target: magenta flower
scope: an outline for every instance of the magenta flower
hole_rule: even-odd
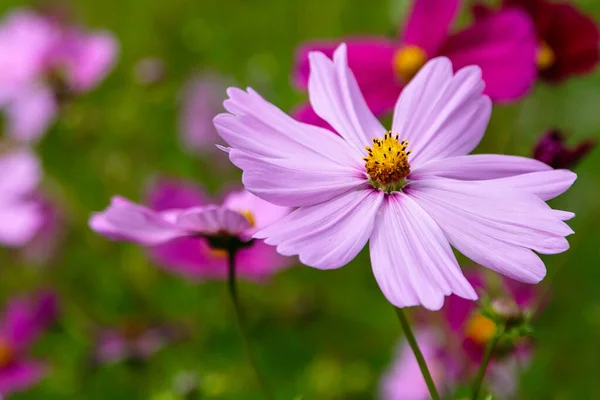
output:
[[[0,68],[3,72],[0,78],[0,107],[5,108],[8,121],[7,132],[16,139],[27,142],[38,140],[55,117],[58,107],[58,100],[66,94],[86,92],[96,86],[112,68],[117,50],[117,43],[113,36],[106,32],[85,33],[75,26],[66,26],[49,17],[26,10],[17,10],[6,16],[0,24],[0,53],[7,56],[0,58]]]
[[[215,150],[215,143],[219,138],[212,121],[213,116],[223,111],[222,103],[224,99],[223,93],[226,86],[223,78],[215,74],[195,75],[184,85],[181,98],[182,105],[179,119],[181,136],[181,140],[185,148],[202,154],[211,153]]]
[[[467,155],[482,139],[491,111],[491,101],[482,93],[484,85],[479,67],[466,67],[453,75],[451,61],[442,57],[428,62],[404,90],[397,103],[391,130],[387,131],[370,111],[347,64],[345,45],[340,45],[332,60],[317,52],[310,54],[309,98],[316,112],[336,130],[338,136],[325,129],[297,122],[263,99],[253,90],[230,89],[225,106],[229,113],[216,116],[214,125],[227,143],[230,161],[244,171],[243,182],[248,190],[264,200],[283,206],[300,208],[254,235],[272,245],[283,255],[298,255],[304,264],[321,269],[339,268],[351,261],[369,240],[374,275],[387,299],[397,307],[420,305],[433,310],[443,307],[444,296],[453,293],[468,299],[476,299],[477,295],[460,270],[449,244],[480,264],[500,273],[527,283],[538,283],[545,275],[545,265],[534,252],[553,254],[565,251],[569,246],[565,237],[573,232],[562,220],[573,217],[572,213],[552,210],[544,201],[563,193],[577,177],[567,170],[554,170],[539,161],[514,156],[492,155]]]
[[[550,130],[540,138],[535,147],[533,157],[555,168],[573,169],[579,162],[583,158],[595,147],[595,141],[590,139],[581,142],[574,146],[569,147],[565,144],[566,138],[564,134],[559,130]]]
[[[194,187],[182,183],[161,181],[150,191],[150,208],[137,205],[116,196],[107,210],[92,217],[90,225],[95,231],[116,239],[132,241],[144,245],[153,246],[150,250],[151,254],[165,269],[195,280],[214,279],[221,279],[227,276],[227,254],[224,250],[211,247],[210,236],[229,235],[245,241],[250,239],[255,232],[282,218],[289,212],[289,208],[275,206],[245,191],[231,192],[220,206],[208,205],[203,193]],[[289,259],[280,256],[273,248],[258,240],[248,247],[239,250],[236,256],[236,269],[239,275],[248,279],[259,281],[269,277],[278,270],[289,265]]]
[[[415,0],[400,40],[396,40],[380,37],[359,37],[345,39],[348,47],[348,63],[355,75],[360,89],[371,111],[378,117],[391,112],[401,91],[429,59],[442,55],[449,58],[455,71],[470,65],[480,66],[485,84],[485,93],[494,101],[507,102],[519,99],[529,91],[536,79],[536,36],[531,21],[525,13],[519,10],[506,10],[476,21],[472,26],[453,34],[448,33],[457,15],[461,1],[457,0]],[[320,51],[330,57],[340,41],[308,43],[302,46],[297,53],[295,80],[299,88],[306,89],[309,81],[309,52]],[[296,111],[296,117],[303,122],[325,126],[313,109],[307,104]]]
[[[33,343],[54,320],[57,313],[57,301],[53,294],[46,292],[41,292],[34,298],[13,298],[6,306],[4,314],[0,322],[0,395],[7,395],[19,391],[23,391],[36,384],[46,375],[48,369],[46,365],[39,361],[30,359],[27,354],[28,349]]]
[[[23,150],[18,150],[0,156],[0,222],[0,243],[7,246],[14,247],[22,246],[29,242],[39,230],[45,219],[39,203],[32,198],[39,182],[41,174],[39,163],[35,155]]]
[[[407,343],[403,343],[390,368],[382,378],[380,386],[380,399],[385,400],[427,400],[431,398],[421,371],[414,355]],[[453,382],[453,371],[447,360],[443,344],[437,332],[433,330],[421,330],[416,333],[416,337],[433,379],[440,393],[446,393]]]

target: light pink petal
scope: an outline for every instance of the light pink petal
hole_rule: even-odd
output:
[[[56,116],[57,110],[57,104],[53,92],[47,87],[40,84],[36,84],[20,92],[6,108],[8,123],[7,130],[10,135],[21,142],[30,142],[38,140],[45,132]]]
[[[221,114],[215,118],[215,125],[220,134],[231,147],[228,151],[231,161],[244,171],[243,180],[245,187],[254,194],[277,205],[294,207],[316,204],[333,198],[365,183],[367,179],[361,153],[338,136],[324,129],[297,122],[263,99],[251,89],[247,92],[236,89],[229,89],[230,99],[225,102],[225,107],[233,114]]]
[[[180,213],[177,218],[177,224],[188,229],[188,230],[206,235],[210,235],[223,233],[227,233],[231,235],[237,235],[251,227],[247,218],[239,212],[223,207],[211,205],[210,206],[193,208]]]
[[[384,375],[380,386],[381,400],[426,400],[430,399],[429,392],[421,371],[414,355],[411,349],[405,341],[400,348],[391,367]],[[448,369],[443,360],[439,355],[439,351],[442,347],[441,340],[437,337],[435,332],[422,330],[416,332],[416,338],[433,380],[440,392],[450,378]]]
[[[402,40],[404,45],[415,45],[425,50],[428,56],[432,57],[436,55],[446,39],[451,25],[455,18],[459,9],[460,4],[460,0],[414,0],[411,12],[408,17]]]
[[[477,295],[462,273],[450,246],[442,231],[428,214],[413,200],[401,192],[387,196],[378,214],[370,243],[371,258],[374,275],[382,291],[388,300],[397,307],[403,307],[421,305],[430,310],[439,310],[443,305],[444,297],[454,293],[462,297],[473,300],[477,299]]]
[[[286,256],[299,255],[301,263],[320,269],[332,269],[342,267],[353,259],[365,245],[372,231],[376,214],[384,196],[383,192],[366,188],[362,190],[352,191],[321,204],[299,208],[276,223],[254,235],[257,238],[263,238],[267,244],[276,246],[279,253]]]
[[[557,214],[538,197],[527,192],[494,182],[469,182],[444,179],[413,182],[407,190],[410,197],[416,200],[433,218],[442,229],[452,245],[472,260],[495,271],[522,282],[537,283],[545,276],[546,269],[542,261],[532,250],[545,254],[555,254],[567,250],[569,245],[565,237],[574,232],[558,218]]]
[[[26,244],[36,235],[43,223],[44,217],[39,204],[33,201],[17,202],[9,204],[0,204],[0,243],[9,246],[22,246]]]
[[[334,129],[324,120],[317,115],[314,111],[310,103],[304,103],[294,109],[290,114],[297,120],[304,123],[324,128],[334,132]]]
[[[491,102],[487,96],[482,95],[484,84],[481,78],[481,70],[477,67],[467,67],[453,74],[451,62],[446,58],[441,57],[429,61],[410,82],[401,94],[395,108],[392,131],[409,142],[408,148],[412,151],[409,164],[414,168],[432,160],[468,154],[477,146],[484,134],[491,112]]]
[[[44,378],[48,371],[47,366],[38,361],[28,360],[19,360],[18,362],[14,363],[7,367],[0,369],[0,394],[5,395],[26,390],[35,385]]]
[[[503,178],[535,172],[548,171],[552,171],[551,167],[544,163],[534,159],[516,156],[493,154],[476,154],[435,160],[427,163],[414,169],[411,175],[411,179],[421,179],[435,177],[440,177],[461,180],[483,180]]]
[[[340,135],[358,149],[361,153],[366,153],[364,147],[370,144],[372,139],[382,137],[387,131],[369,109],[362,95],[352,71],[348,68],[346,44],[341,44],[335,52],[332,61],[322,53],[314,52],[309,55],[311,69],[308,87],[310,102],[317,115],[329,123],[336,131]]]
[[[562,194],[571,187],[577,178],[576,174],[568,170],[550,170],[552,171],[536,172],[531,173],[505,178],[499,179],[491,181],[516,188],[533,194],[545,201],[552,199]]]
[[[78,32],[72,35],[79,35],[72,39],[77,41],[73,56],[68,66],[70,74],[68,78],[74,90],[81,92],[93,89],[113,68],[119,47],[116,39],[110,32],[99,32],[84,36],[84,33]]]
[[[223,206],[232,210],[243,213],[249,213],[252,217],[253,226],[249,227],[253,232],[267,227],[276,222],[291,212],[291,208],[278,206],[268,202],[260,198],[245,190],[231,192],[224,200]]]
[[[439,52],[450,58],[456,70],[470,65],[480,66],[485,84],[485,94],[489,95],[492,100],[504,102],[517,100],[527,94],[537,79],[536,52],[538,44],[534,28],[530,18],[524,13],[515,9],[509,9],[478,20],[469,28],[451,36]]]
[[[155,245],[169,241],[179,237],[185,237],[191,233],[187,230],[174,224],[172,217],[171,219],[146,207],[135,204],[126,199],[117,196],[112,199],[109,207],[104,211],[93,214],[89,222],[90,227],[96,232],[114,239],[130,241],[144,245]]]
[[[33,153],[25,150],[19,150],[0,156],[0,205],[18,197],[29,196],[37,187],[41,177],[41,170],[39,160]]]
[[[377,116],[383,115],[391,111],[404,85],[397,77],[393,67],[393,61],[394,55],[398,48],[398,44],[385,38],[371,37],[344,38],[347,48],[348,66],[354,75],[364,98],[371,111]],[[297,51],[296,62],[296,70],[294,74],[295,84],[304,90],[308,85],[310,67],[309,56],[310,52],[320,52],[332,59],[335,50],[339,45],[340,41],[314,41],[304,45]],[[314,124],[333,130],[329,124],[315,114],[309,105],[306,109],[301,109],[294,113],[295,118],[303,122]]]

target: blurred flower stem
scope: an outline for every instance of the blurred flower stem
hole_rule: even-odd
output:
[[[499,325],[496,333],[492,339],[488,343],[482,360],[480,365],[475,379],[473,383],[471,400],[476,400],[478,399],[481,388],[486,372],[489,363],[495,347],[499,340],[502,336],[504,332],[504,325]]]
[[[274,396],[268,387],[261,373],[251,347],[248,333],[246,327],[242,308],[239,299],[237,291],[236,269],[235,262],[235,257],[237,252],[237,248],[230,248],[228,251],[228,287],[234,308],[236,317],[243,343],[244,348],[248,359],[254,371],[257,380],[261,388],[265,398],[269,400],[275,400]]]
[[[407,340],[414,354],[428,388],[432,400],[441,400],[425,360],[417,342],[409,322],[402,308],[395,307],[396,314],[404,332]]]

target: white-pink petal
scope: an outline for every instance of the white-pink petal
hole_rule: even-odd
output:
[[[413,200],[402,192],[386,196],[377,217],[370,243],[370,249],[373,271],[380,288],[388,300],[397,307],[403,307],[421,305],[430,310],[439,310],[443,305],[444,297],[453,293],[464,298],[475,300],[477,295],[462,273],[446,237],[432,218]]]
[[[191,208],[180,213],[177,218],[177,225],[183,227],[192,232],[207,235],[213,235],[222,233],[226,233],[235,236],[250,228],[250,223],[248,219],[239,212],[221,206],[212,205],[204,207],[199,207]]]
[[[551,167],[544,163],[534,159],[517,156],[493,154],[478,154],[474,155],[466,155],[434,160],[418,167],[412,169],[411,179],[424,179],[434,177],[441,177],[460,180],[484,180],[504,178],[528,173],[546,171],[552,171]]]
[[[550,171],[536,172],[525,174],[495,180],[491,181],[516,188],[533,194],[545,201],[552,199],[562,194],[571,187],[577,178],[576,174],[568,170],[548,170]]]
[[[491,100],[483,94],[484,84],[481,78],[481,71],[477,66],[465,67],[453,75],[451,61],[443,56],[429,61],[403,90],[395,107],[392,132],[409,141],[409,148],[412,152],[410,159],[411,167],[415,168],[432,160],[469,154],[478,144],[482,138],[488,123],[491,112]]]
[[[0,204],[6,203],[20,197],[30,195],[36,188],[39,182],[41,174],[40,164],[38,158],[28,151],[24,150],[20,150],[0,156]]]
[[[480,264],[519,281],[530,283],[538,283],[545,275],[545,265],[531,250],[546,254],[555,254],[565,251],[569,245],[565,237],[572,233],[571,229],[559,219],[559,215],[534,194],[493,182],[469,182],[444,179],[427,181],[418,181],[411,184],[407,193],[420,204],[433,218],[442,229],[452,245],[465,255]]]
[[[387,131],[369,109],[352,72],[348,66],[346,45],[342,43],[334,52],[333,61],[320,52],[313,52],[309,53],[310,71],[308,89],[310,102],[316,114],[326,121],[345,139],[356,147],[361,153],[365,153],[364,146],[371,144],[372,138],[381,138]]]
[[[254,237],[264,239],[267,244],[276,246],[279,253],[283,255],[299,255],[301,263],[320,269],[332,269],[342,267],[353,259],[365,245],[372,231],[376,215],[384,197],[383,192],[368,188],[360,190],[352,191],[321,204],[299,208],[271,226],[256,233]]]

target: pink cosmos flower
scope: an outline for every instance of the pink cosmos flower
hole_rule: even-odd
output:
[[[227,253],[223,250],[213,248],[210,244],[210,237],[226,235],[232,236],[244,241],[249,240],[255,232],[282,218],[289,212],[289,208],[275,206],[245,191],[231,192],[220,206],[208,205],[203,193],[190,185],[175,182],[161,181],[151,190],[150,199],[151,208],[136,205],[123,198],[115,197],[107,210],[92,217],[90,225],[95,231],[116,239],[132,241],[144,245],[153,246],[150,250],[152,255],[164,268],[194,280],[219,279],[227,276]],[[259,240],[252,243],[249,247],[239,250],[236,256],[236,270],[240,276],[257,281],[265,279],[278,270],[289,265],[289,260],[279,255],[274,248]]]
[[[7,132],[16,139],[27,142],[37,140],[53,120],[58,108],[58,100],[66,94],[86,92],[96,86],[112,68],[117,50],[117,43],[113,36],[106,32],[87,33],[74,26],[66,26],[51,18],[26,10],[17,10],[6,16],[0,25],[0,107],[4,108],[8,119]]]
[[[37,338],[56,318],[57,310],[57,301],[54,295],[48,292],[41,292],[34,298],[13,298],[6,306],[3,317],[0,321],[0,395],[6,395],[16,392],[25,390],[40,381],[47,373],[47,366],[42,362],[30,359],[27,354],[27,350]]]
[[[484,85],[479,67],[466,67],[454,74],[449,59],[441,57],[428,62],[404,90],[397,102],[391,130],[386,130],[370,111],[347,64],[346,45],[340,45],[331,60],[318,51],[310,55],[309,97],[315,112],[335,129],[337,136],[325,129],[295,121],[252,90],[229,89],[225,106],[229,113],[217,115],[215,124],[221,136],[227,142],[230,161],[243,170],[243,183],[248,190],[260,198],[278,205],[299,208],[253,236],[274,245],[282,255],[298,255],[304,264],[321,269],[339,268],[351,261],[369,240],[373,271],[380,288],[391,303],[399,307],[421,305],[433,311],[442,307],[445,295],[453,293],[468,299],[476,299],[477,295],[460,270],[449,244],[483,266],[523,282],[537,283],[545,276],[545,265],[535,253],[554,254],[567,250],[569,245],[565,237],[573,232],[562,220],[573,217],[572,213],[552,210],[544,201],[563,193],[577,177],[567,170],[555,170],[538,161],[520,157],[499,155],[467,155],[482,139],[491,111],[491,101],[482,93]]]
[[[536,79],[536,35],[531,21],[525,13],[519,10],[506,10],[478,20],[468,28],[453,34],[448,33],[458,13],[461,0],[415,0],[400,39],[396,40],[380,37],[358,37],[344,39],[348,47],[348,61],[368,106],[377,117],[391,112],[400,92],[429,59],[442,55],[450,58],[455,71],[470,65],[480,66],[485,84],[485,92],[493,101],[506,102],[517,100],[529,92]],[[331,57],[339,41],[305,43],[298,51],[294,80],[301,89],[306,89],[309,82],[309,52],[320,51]],[[303,122],[325,126],[323,121],[308,104],[296,110],[296,117]]]
[[[44,216],[38,202],[32,197],[38,185],[41,174],[39,162],[34,155],[24,150],[17,150],[7,154],[0,155],[0,222],[0,243],[7,246],[14,247],[22,246],[29,242],[39,230],[44,220]]]
[[[390,368],[382,378],[380,388],[380,399],[385,400],[425,400],[430,399],[429,391],[414,354],[407,343],[403,343],[400,348]],[[453,381],[452,371],[445,359],[443,346],[438,332],[431,330],[416,331],[416,337],[437,389],[443,394]]]
[[[211,153],[216,149],[215,144],[219,139],[218,135],[212,122],[213,116],[223,111],[222,103],[224,99],[223,93],[226,86],[223,78],[213,73],[208,74],[193,76],[184,86],[182,94],[182,104],[180,116],[180,124],[181,140],[185,148],[202,154]]]

